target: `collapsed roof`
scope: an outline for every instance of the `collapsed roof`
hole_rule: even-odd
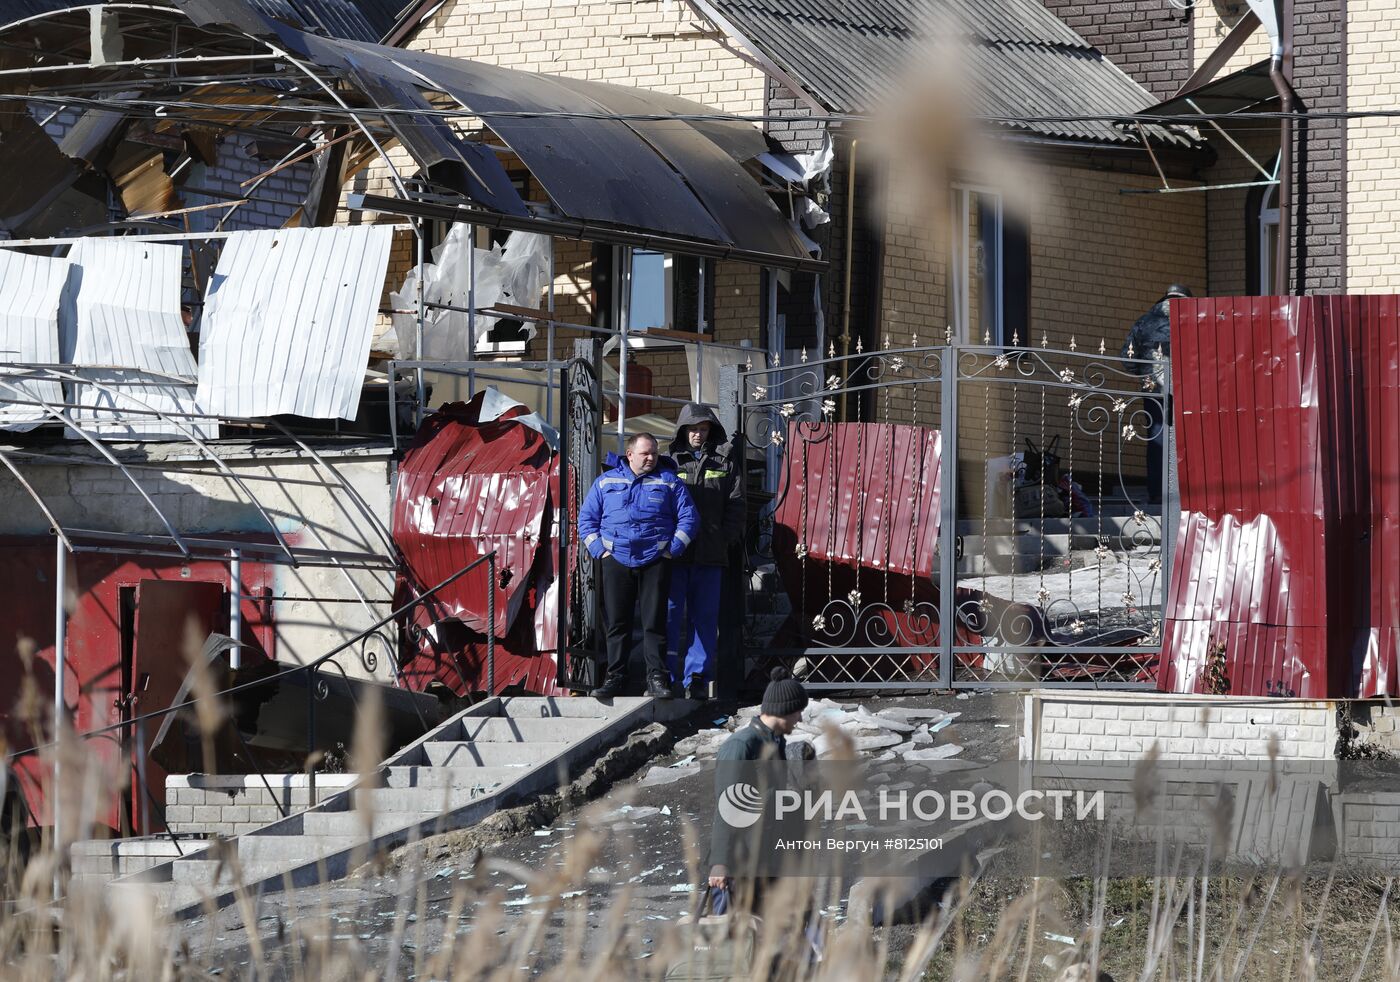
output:
[[[473,209],[464,218],[520,228],[569,226],[581,237],[606,241],[614,234],[648,237],[667,251],[726,257],[782,268],[820,268],[745,163],[769,149],[763,134],[748,122],[690,118],[714,114],[702,104],[655,92],[512,70],[370,43],[347,19],[332,31],[327,10],[360,11],[371,4],[321,0],[167,0],[168,5],[109,3],[50,10],[0,28],[7,52],[0,56],[0,96],[47,114],[64,107],[83,112],[45,168],[6,167],[22,179],[0,195],[0,221],[14,237],[49,235],[99,224],[106,218],[106,185],[83,184],[98,172],[113,179],[130,214],[161,214],[178,204],[172,182],[154,157],[165,149],[197,156],[212,137],[236,130],[287,151],[281,159],[312,153],[322,171],[318,200],[307,200],[300,222],[321,225],[333,215],[344,181],[379,158],[389,163],[400,201]],[[33,117],[13,110],[0,116],[15,136],[0,141],[0,167],[16,163],[45,137]],[[511,180],[516,164],[531,173],[550,201],[525,202]],[[407,152],[417,170],[404,172],[395,145]],[[50,0],[25,0],[30,7],[58,6]]]

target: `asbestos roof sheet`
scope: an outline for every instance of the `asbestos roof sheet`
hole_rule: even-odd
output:
[[[790,74],[813,96],[834,112],[869,113],[901,86],[910,59],[925,56],[925,38],[963,36],[970,78],[970,109],[975,115],[995,117],[1132,115],[1155,102],[1148,92],[1035,0],[864,0],[836,5],[815,0],[713,0],[713,6],[743,37]],[[1002,123],[1009,128],[1050,138],[1131,145],[1141,142],[1136,133],[1107,121]],[[1155,140],[1187,146],[1193,143],[1186,135],[1162,128],[1149,130]]]

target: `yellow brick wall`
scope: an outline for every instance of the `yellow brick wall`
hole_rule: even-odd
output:
[[[1400,144],[1400,120],[1383,118],[1353,119],[1348,124],[1347,157],[1347,289],[1354,293],[1400,293],[1400,240],[1393,206],[1400,193],[1400,176],[1393,162],[1394,148]],[[1395,49],[1393,4],[1372,0],[1350,0],[1347,6],[1347,81],[1348,109],[1352,111],[1391,110],[1400,102],[1400,56]]]
[[[647,88],[683,96],[731,113],[759,113],[763,108],[764,75],[726,50],[705,33],[709,27],[696,22],[684,3],[661,0],[585,0],[573,3],[554,0],[448,0],[422,26],[406,47],[513,68]]]
[[[1116,350],[1134,319],[1150,306],[1171,282],[1184,282],[1198,292],[1205,291],[1205,194],[1121,194],[1122,189],[1142,190],[1160,186],[1155,177],[1048,166],[1040,170],[1041,187],[1031,218],[1031,335],[1036,345],[1047,334],[1052,346],[1066,346],[1072,337],[1081,348],[1096,346],[1100,338]],[[887,221],[882,295],[885,332],[897,346],[917,335],[921,343],[941,343],[952,313],[948,298],[948,234],[929,234],[924,221],[901,211],[896,202]]]
[[[1205,193],[1155,194],[1121,194],[1119,189],[1145,189],[1161,186],[1156,177],[1065,168],[1048,168],[1031,226],[1031,324],[1036,343],[1047,333],[1052,346],[1064,346],[1073,336],[1081,349],[1103,338],[1111,351],[1120,346],[1132,322],[1160,297],[1167,285],[1182,281],[1199,294],[1205,287]]]
[[[1194,27],[1194,51],[1193,70],[1201,64],[1227,35],[1236,22],[1248,9],[1247,4],[1240,0],[1235,6],[1238,11],[1223,18],[1217,4],[1213,2],[1196,3],[1192,12]],[[1247,67],[1269,57],[1270,53],[1270,42],[1266,31],[1261,24],[1215,76],[1219,78]]]
[[[1133,321],[1155,303],[1170,282],[1184,282],[1200,293],[1206,287],[1206,204],[1204,194],[1119,194],[1120,190],[1158,187],[1156,178],[1064,167],[1046,167],[1039,170],[1040,191],[1029,220],[1031,257],[1030,338],[1021,337],[1022,347],[1066,348],[1073,338],[1079,352],[1096,352],[1101,339],[1108,353],[1116,355]],[[952,314],[948,301],[950,233],[926,235],[926,223],[902,210],[893,201],[886,226],[882,330],[894,345],[941,344]],[[986,458],[1023,450],[1025,437],[1041,445],[1059,433],[1067,467],[1070,463],[1070,416],[1063,391],[1007,383],[1004,375],[996,385],[964,384],[960,404],[960,443],[971,483],[962,489],[966,514],[975,514],[980,507],[980,469]],[[860,398],[875,420],[940,425],[936,386],[908,386]],[[1085,472],[1098,469],[1098,442],[1076,430],[1073,462],[1086,485]],[[1133,476],[1143,473],[1142,445],[1129,443],[1123,450],[1122,471]],[[1116,438],[1105,440],[1106,470],[1119,470]]]

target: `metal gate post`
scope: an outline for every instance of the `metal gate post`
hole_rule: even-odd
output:
[[[953,684],[954,645],[956,617],[956,595],[957,489],[958,485],[957,462],[957,348],[951,344],[940,349],[941,387],[940,518],[938,542],[939,570],[939,680],[942,687],[951,688]]]
[[[737,697],[747,675],[746,654],[743,639],[746,612],[748,561],[746,546],[742,545],[730,549],[728,562],[722,574],[720,610],[717,641],[719,652],[715,673],[715,694],[724,700]],[[718,419],[731,441],[732,455],[737,457],[738,480],[745,489],[744,530],[748,531],[747,490],[747,458],[740,370],[738,366],[721,366],[718,383]]]

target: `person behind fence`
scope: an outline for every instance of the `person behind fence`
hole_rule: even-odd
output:
[[[679,473],[688,486],[700,517],[700,533],[692,547],[672,564],[668,617],[668,649],[671,653],[670,672],[673,682],[682,685],[685,699],[708,698],[715,674],[722,574],[729,561],[730,548],[742,535],[744,519],[743,489],[731,454],[733,447],[714,413],[703,404],[687,403],[678,417],[676,436],[670,448]]]
[[[608,469],[594,481],[580,509],[577,524],[584,546],[602,565],[602,592],[607,661],[605,680],[590,693],[597,698],[610,698],[622,694],[625,687],[634,626],[640,616],[648,695],[664,699],[672,696],[665,665],[666,613],[671,560],[689,549],[699,529],[699,516],[684,481],[679,476],[673,461],[660,455],[657,439],[649,433],[638,433],[627,440],[625,457],[608,454]]]
[[[1166,438],[1166,426],[1169,422],[1166,398],[1166,369],[1170,354],[1170,324],[1169,303],[1172,298],[1188,298],[1193,295],[1187,286],[1173,283],[1155,305],[1135,321],[1120,352],[1122,357],[1148,360],[1153,364],[1135,364],[1129,369],[1144,377],[1150,375],[1155,382],[1154,397],[1143,398],[1143,408],[1148,422],[1147,469],[1147,498],[1150,503],[1160,502],[1163,488],[1163,461]]]

